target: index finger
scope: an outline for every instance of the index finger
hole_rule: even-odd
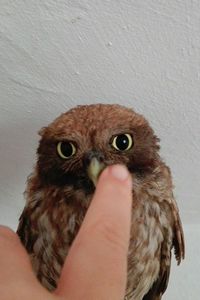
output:
[[[63,269],[56,293],[60,295],[67,295],[69,299],[96,299],[123,299],[126,283],[127,258],[130,230],[131,208],[132,199],[131,188],[131,179],[129,174],[125,167],[117,165],[106,168],[100,177],[95,194],[79,232],[71,248]]]

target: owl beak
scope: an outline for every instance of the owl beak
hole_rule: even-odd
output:
[[[96,157],[93,157],[91,160],[87,169],[87,172],[89,177],[93,183],[95,187],[96,187],[98,179],[101,173],[105,167],[105,164],[104,163],[99,161]]]

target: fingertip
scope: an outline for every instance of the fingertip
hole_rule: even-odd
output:
[[[127,178],[128,180],[129,174],[128,169],[123,165],[118,165],[120,164],[111,166],[109,170],[111,175],[116,179],[124,182]]]
[[[101,173],[100,180],[106,180],[106,181],[110,179],[114,179],[116,182],[117,183],[121,184],[122,183],[126,185],[131,188],[132,184],[132,182],[130,174],[126,166],[121,164],[117,164],[109,166]]]

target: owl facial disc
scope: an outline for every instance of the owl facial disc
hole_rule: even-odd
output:
[[[93,183],[96,188],[96,186],[97,182],[100,174],[105,167],[105,164],[101,162],[95,157],[94,156],[91,160],[89,165],[87,171],[89,177]]]

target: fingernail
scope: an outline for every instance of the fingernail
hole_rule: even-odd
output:
[[[112,165],[110,169],[112,176],[121,181],[125,181],[128,178],[129,174],[129,173],[126,167],[122,165],[113,165],[113,167]]]

